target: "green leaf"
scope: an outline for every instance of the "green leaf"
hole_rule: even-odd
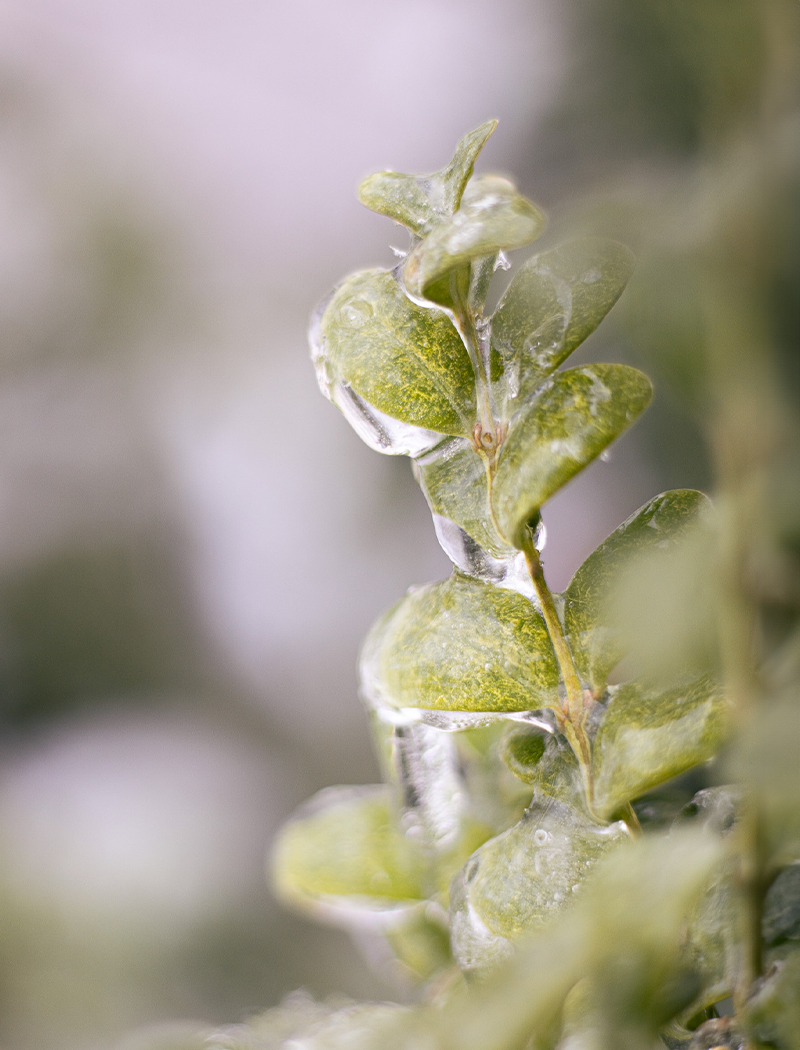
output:
[[[449,932],[446,913],[439,907],[426,903],[414,908],[396,924],[392,924],[386,931],[385,937],[390,947],[406,973],[419,982],[427,982],[437,973],[452,966],[453,961],[450,949]]]
[[[598,325],[620,296],[633,270],[634,257],[628,248],[614,241],[595,239],[587,239],[566,244],[528,259],[519,270],[503,296],[492,318],[491,347],[498,352],[504,364],[507,385],[512,387],[507,396],[520,405],[551,374]]]
[[[478,155],[497,125],[497,120],[487,122],[465,135],[457,146],[454,156],[446,168],[432,174],[419,176],[386,171],[367,176],[359,186],[358,194],[360,202],[372,210],[406,226],[419,236],[423,236],[434,225],[453,214],[458,208]]]
[[[515,550],[503,541],[497,532],[491,519],[487,473],[483,461],[467,440],[458,439],[441,444],[429,453],[419,457],[413,463],[414,473],[432,512],[454,523],[462,529],[483,549],[495,558],[502,559],[516,554]]]
[[[582,775],[574,751],[560,733],[550,733],[533,727],[521,725],[511,727],[507,730],[501,751],[501,757],[509,769],[524,782],[533,786],[536,793],[582,808],[585,792]]]
[[[448,580],[413,590],[374,625],[365,642],[361,664],[363,691],[373,703],[390,707],[500,713],[559,706],[556,660],[542,619],[528,599],[516,592],[485,584],[456,572]]]
[[[622,822],[605,827],[592,822],[569,806],[549,798],[535,799],[519,823],[486,843],[472,855],[451,888],[451,935],[454,954],[462,966],[471,969],[481,962],[480,938],[484,938],[489,963],[506,949],[506,945],[491,942],[493,937],[512,941],[543,926],[554,915],[572,901],[596,862],[611,849],[630,840],[628,831]]]
[[[493,502],[497,524],[504,535],[514,546],[522,547],[527,527],[545,501],[588,464],[632,423],[649,403],[652,393],[650,380],[634,368],[617,364],[594,364],[558,373],[515,418],[499,457],[493,488]]]
[[[443,1006],[432,1006],[420,1019],[419,1038],[433,1039],[432,1045],[463,1050],[505,1050],[527,1044],[533,1033],[547,1032],[560,1020],[565,997],[584,977],[615,1021],[627,1016],[650,1027],[623,1042],[611,1038],[601,1045],[634,1047],[655,1045],[658,1029],[663,1026],[663,991],[686,973],[680,950],[686,915],[719,860],[721,845],[701,832],[685,832],[671,836],[648,835],[604,860],[587,886],[577,896],[576,905],[536,936],[519,944],[515,957],[498,972],[487,977],[479,993],[456,994]],[[489,952],[490,932],[484,925],[484,940],[476,942],[477,968]]]
[[[474,371],[463,343],[447,315],[437,310],[418,307],[408,299],[390,271],[376,269],[359,272],[348,277],[335,291],[320,320],[321,345],[318,355],[336,380],[343,381],[372,406],[395,419],[441,433],[469,436],[476,422]]]
[[[577,571],[564,593],[564,621],[579,672],[598,694],[602,691],[609,673],[625,654],[625,646],[620,630],[615,625],[614,594],[622,571],[631,564],[631,560],[653,552],[671,548],[695,526],[710,504],[706,495],[694,490],[673,490],[654,497],[621,524],[589,557]]]
[[[427,863],[420,849],[405,837],[392,818],[389,788],[382,785],[329,788],[315,795],[280,831],[273,852],[273,877],[276,893],[287,901],[306,909],[322,904],[339,904],[348,908],[356,904],[378,909],[396,906],[398,902],[412,902],[426,898]]]
[[[730,706],[716,682],[709,676],[704,676],[688,684],[661,691],[637,682],[611,688],[612,697],[593,743],[592,772],[594,787],[594,808],[599,816],[608,818],[624,804],[663,782],[714,756],[724,741],[728,730]]]
[[[473,179],[463,197],[460,209],[451,218],[434,228],[410,253],[403,266],[403,281],[411,296],[427,299],[449,307],[454,304],[450,278],[465,273],[466,291],[469,287],[469,264],[482,257],[493,255],[499,251],[519,248],[536,239],[544,229],[545,217],[533,204],[517,193],[513,184],[498,176],[485,175]],[[464,296],[465,289],[461,288],[460,295]]]

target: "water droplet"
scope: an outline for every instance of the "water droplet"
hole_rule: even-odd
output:
[[[608,463],[612,458],[612,452],[608,449],[604,449],[600,454],[599,458],[603,462]]]
[[[340,310],[340,318],[342,323],[352,328],[361,328],[373,315],[373,307],[366,299],[360,298],[354,298],[344,303]]]
[[[484,668],[487,672],[492,670],[492,664],[488,662],[484,664]]]
[[[595,283],[601,279],[601,273],[595,268],[588,270],[581,275],[580,279],[582,283],[587,285]]]

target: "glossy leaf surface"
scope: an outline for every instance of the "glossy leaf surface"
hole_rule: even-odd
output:
[[[438,310],[419,308],[408,299],[389,270],[368,270],[351,275],[335,291],[320,320],[321,356],[334,375],[348,384],[362,398],[383,413],[405,423],[446,434],[471,435],[476,419],[474,374],[466,349],[448,317]]]
[[[652,388],[648,378],[634,368],[615,364],[594,364],[566,371],[555,376],[515,419],[499,458],[493,488],[493,502],[497,523],[506,538],[516,546],[521,546],[526,528],[545,501],[595,458],[638,417],[650,401]]]
[[[430,708],[447,711],[495,712],[527,710],[558,705],[558,669],[544,623],[528,599],[513,591],[491,586],[455,573],[448,580],[413,590],[374,625],[365,643],[361,665],[364,692],[373,703],[399,708]]]
[[[569,806],[548,798],[535,799],[519,823],[483,845],[467,862],[451,890],[451,923],[454,953],[459,958],[462,938],[470,939],[469,926],[480,922],[492,935],[512,941],[544,925],[552,916],[572,901],[596,862],[611,849],[630,839],[622,822],[605,827],[591,822]]]
[[[392,817],[389,788],[383,786],[327,788],[309,801],[282,829],[276,842],[273,857],[274,884],[279,895],[291,902],[307,908],[319,903],[365,904],[377,907],[424,899],[427,866],[422,853],[400,831]]]
[[[716,682],[708,675],[687,684],[667,690],[652,689],[641,683],[633,682],[611,689],[612,696],[593,743],[592,771],[594,786],[594,807],[599,816],[608,818],[624,804],[666,780],[712,757],[725,740],[729,718],[729,704]]]
[[[576,573],[564,593],[564,620],[579,671],[597,693],[603,689],[609,673],[625,654],[624,642],[618,627],[614,626],[615,615],[611,599],[621,573],[636,557],[671,548],[693,527],[710,504],[706,495],[694,490],[673,490],[654,497],[625,521],[590,555]]]
[[[449,219],[436,227],[411,251],[403,267],[403,280],[411,296],[428,299],[449,307],[453,305],[450,276],[466,269],[468,290],[468,267],[471,262],[482,257],[495,255],[498,251],[519,248],[536,239],[544,229],[545,217],[534,205],[519,194],[510,182],[497,176],[483,176],[473,180],[465,193],[459,210]]]
[[[629,249],[613,240],[587,239],[566,244],[528,259],[519,270],[503,296],[492,318],[492,347],[504,362],[506,377],[514,376],[508,393],[519,405],[547,378],[598,325],[622,293],[633,270],[634,258]]]
[[[386,171],[367,176],[359,186],[358,195],[361,203],[372,210],[408,227],[413,233],[422,236],[433,226],[452,214],[458,207],[478,155],[497,125],[497,120],[492,120],[483,124],[463,137],[457,146],[454,156],[446,168],[432,174],[419,176]]]

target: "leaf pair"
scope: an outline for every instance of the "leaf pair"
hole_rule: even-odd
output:
[[[543,619],[529,598],[513,590],[495,587],[455,572],[448,580],[413,590],[375,624],[366,640],[362,656],[362,678],[367,693],[377,705],[480,712],[514,712],[560,706],[558,666]],[[564,625],[580,675],[598,696],[604,691],[608,674],[626,653],[623,632],[613,628],[613,599],[615,578],[633,559],[677,545],[698,522],[709,501],[699,491],[677,490],[655,497],[618,528],[581,566],[563,595]]]

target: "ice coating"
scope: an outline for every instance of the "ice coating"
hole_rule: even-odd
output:
[[[512,589],[532,600],[534,599],[534,591],[525,563],[524,555],[518,554],[506,559],[495,558],[481,547],[466,531],[445,517],[432,512],[434,528],[441,547],[456,567],[462,572],[481,581]]]
[[[569,904],[601,858],[611,850],[630,840],[630,832],[622,820],[606,826],[592,822],[567,804],[545,797],[535,798],[519,823],[486,843],[472,855],[453,882],[451,889],[451,924],[453,951],[459,962],[473,970],[491,968],[508,953],[506,945],[544,925],[551,917]]]
[[[467,812],[468,801],[463,781],[458,766],[458,758],[452,735],[441,732],[420,721],[394,727],[394,755],[401,795],[401,825],[410,839],[428,849],[443,851],[453,847],[458,841]]]
[[[343,414],[355,431],[371,449],[385,454],[417,456],[432,449],[444,439],[442,434],[399,421],[383,413],[359,396],[350,385],[337,376],[326,351],[321,326],[322,317],[340,286],[338,284],[326,298],[321,301],[313,314],[309,328],[309,341],[318,384],[321,391]]]

